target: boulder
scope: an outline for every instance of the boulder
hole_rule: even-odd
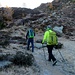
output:
[[[57,49],[61,49],[63,46],[63,44],[59,42],[58,41],[58,45],[55,45],[54,48]]]

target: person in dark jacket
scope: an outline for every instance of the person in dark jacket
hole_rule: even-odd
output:
[[[28,28],[30,29],[28,30],[26,35],[27,43],[27,50],[31,50],[29,48],[31,42],[32,49],[32,52],[34,52],[34,38],[35,34],[32,28]]]

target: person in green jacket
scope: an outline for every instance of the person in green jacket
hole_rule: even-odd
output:
[[[52,61],[51,60],[53,61],[53,67],[57,62],[57,61],[52,52],[54,45],[53,46],[50,42],[50,32],[54,32],[55,33],[52,29],[51,26],[47,26],[47,28],[44,34],[43,41],[42,39],[42,44],[47,43],[48,55],[48,61]]]

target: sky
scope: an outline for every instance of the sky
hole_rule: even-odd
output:
[[[0,7],[7,7],[5,6],[12,7],[23,7],[33,9],[37,7],[42,3],[52,2],[54,0],[0,0]]]

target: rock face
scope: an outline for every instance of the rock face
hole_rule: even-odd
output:
[[[53,7],[52,11],[49,7],[51,5],[49,3],[43,4],[42,4],[37,8],[35,9],[40,10],[43,12],[48,13],[46,14],[51,16],[49,17],[51,18],[47,19],[50,25],[52,25],[52,27],[57,26],[63,26],[63,32],[64,34],[68,33],[72,33],[73,34],[75,30],[75,15],[74,17],[75,13],[74,14],[75,10],[75,1],[69,0],[54,0],[52,3]],[[44,9],[41,8],[45,7],[44,8]],[[47,9],[47,11],[44,10]],[[47,24],[47,23],[46,22],[46,24]]]
[[[72,2],[72,0],[55,0],[51,3],[44,3],[42,4],[38,7],[32,10],[31,9],[23,8],[12,8],[14,11],[13,17],[13,21],[8,23],[9,24],[5,26],[8,28],[13,28],[13,26],[19,26],[23,25],[25,28],[25,26],[29,27],[30,26],[37,32],[41,32],[41,33],[46,30],[46,26],[48,25],[52,25],[50,26],[56,31],[58,36],[62,36],[63,33],[68,36],[75,36],[75,12],[74,14],[75,10],[75,3]],[[0,40],[2,40],[0,44],[0,45],[3,44],[4,46],[5,42],[16,43],[22,44],[26,44],[26,39],[21,37],[22,36],[11,36],[9,40],[8,35],[2,35],[1,33]],[[3,12],[2,10],[4,9],[0,9],[0,27],[3,27],[2,22],[3,24],[3,16],[1,15]],[[24,30],[25,31],[21,30],[21,31],[25,32],[27,29],[26,27]],[[60,30],[59,28],[62,27],[64,27]],[[15,31],[18,29],[13,30]],[[56,28],[57,26],[58,28]]]
[[[31,9],[23,8],[11,8],[14,10],[13,19],[12,23],[8,23],[10,24],[6,26],[8,27],[12,27],[14,25],[24,25],[29,27],[30,26],[34,28],[34,30],[40,30],[45,31],[46,26],[49,25],[51,25],[54,29],[55,26],[59,26],[59,27],[63,26],[63,29],[62,30],[64,34],[72,33],[73,34],[75,30],[75,12],[74,14],[75,10],[75,2],[74,4],[75,1],[71,0],[55,0],[51,3],[43,3],[38,7],[32,10]],[[70,28],[72,29],[69,29]]]
[[[13,8],[14,12],[13,17],[15,19],[19,19],[26,16],[28,14],[39,14],[40,12],[36,10],[33,10],[25,8]]]

